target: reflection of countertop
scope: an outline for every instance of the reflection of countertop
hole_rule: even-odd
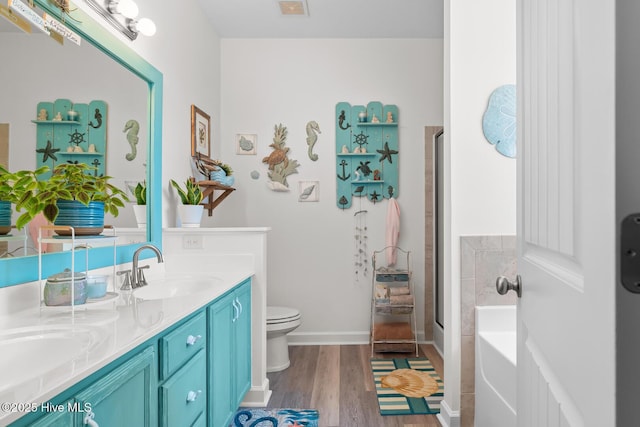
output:
[[[36,371],[30,366],[0,366],[0,379],[11,377],[6,373],[18,370],[24,371],[24,376],[11,376],[21,378],[12,384],[0,380],[0,402],[25,403],[45,403],[50,399],[151,338],[191,313],[203,307],[255,273],[250,269],[246,268],[231,272],[216,272],[211,275],[222,279],[214,282],[210,288],[192,295],[145,301],[133,298],[130,291],[120,293],[117,298],[103,303],[78,306],[72,311],[70,307],[41,307],[23,311],[1,319],[0,326],[2,334],[13,328],[62,327],[77,331],[90,331],[94,340],[87,350],[61,366],[51,366],[47,352],[33,356],[39,365],[36,378],[28,373]],[[7,413],[0,411],[0,424],[4,425],[21,417],[25,413]]]

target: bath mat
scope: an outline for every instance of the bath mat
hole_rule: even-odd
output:
[[[444,386],[443,382],[427,358],[396,358],[392,359],[371,359],[371,366],[381,415],[399,415],[436,414],[440,412],[440,403],[443,398]]]
[[[317,410],[307,409],[269,409],[247,408],[242,408],[235,413],[232,423],[229,427],[318,427],[319,414]]]

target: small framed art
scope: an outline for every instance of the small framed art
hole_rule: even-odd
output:
[[[237,154],[244,155],[255,155],[257,151],[256,147],[257,143],[257,134],[249,134],[243,133],[236,135],[236,140]]]
[[[199,154],[201,157],[210,158],[211,155],[210,116],[194,105],[191,105],[191,156],[195,157]]]
[[[299,195],[298,202],[319,202],[319,181],[299,181]]]

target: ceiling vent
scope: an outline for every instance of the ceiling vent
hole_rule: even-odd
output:
[[[306,0],[300,1],[278,1],[280,9],[282,15],[308,15],[308,8]]]

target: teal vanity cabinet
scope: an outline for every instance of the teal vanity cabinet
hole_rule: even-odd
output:
[[[246,281],[232,292],[216,302],[208,308],[209,324],[209,388],[209,409],[210,425],[214,427],[222,427],[230,425],[233,416],[250,386],[251,377],[251,302],[250,281]]]
[[[49,401],[59,407],[63,404],[64,410],[28,414],[14,422],[11,426],[66,427],[90,425],[92,420],[100,426],[198,426],[227,427],[251,384],[251,280],[247,279],[204,307],[197,310],[116,360]]]
[[[30,414],[16,421],[12,426],[63,427],[83,426],[89,424],[89,419],[101,426],[119,426],[132,425],[144,427],[157,425],[157,364],[155,348],[146,344],[135,350],[133,356],[120,363],[106,374],[101,371],[76,385],[57,397],[41,404],[41,412],[47,412],[34,422],[33,418],[38,414]]]
[[[171,332],[160,338],[159,342],[160,352],[160,378],[164,381],[159,388],[160,418],[160,425],[168,427],[179,425],[191,425],[200,417],[206,417],[207,386],[206,375],[206,334],[207,330],[206,315],[205,310],[201,310],[188,320],[184,321]]]
[[[140,353],[88,387],[76,396],[75,425],[79,426],[87,424],[85,417],[92,417],[93,421],[102,426],[157,426],[156,375],[156,364],[155,351],[153,347],[148,347]]]
[[[34,423],[30,424],[31,427],[68,427],[73,425],[74,414],[65,410],[61,412],[53,412],[41,418]],[[70,401],[63,402],[64,408],[67,408],[69,404],[74,405],[74,400],[68,400]]]

